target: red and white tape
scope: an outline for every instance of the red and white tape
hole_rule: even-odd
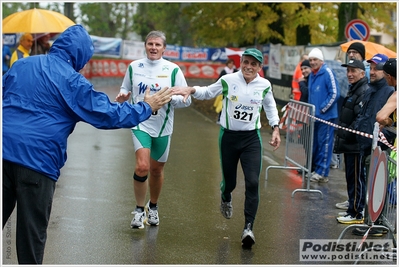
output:
[[[295,104],[296,103],[288,103],[288,107],[286,108],[291,108],[297,112],[305,115],[316,120],[339,129],[341,129],[363,136],[367,138],[373,139],[373,134],[370,134],[351,129],[343,127],[339,125],[326,121],[309,114],[304,112],[302,109],[298,109]],[[396,152],[397,148],[389,143],[383,133],[380,130],[378,141],[386,145],[390,148]],[[293,116],[298,117],[298,114]]]

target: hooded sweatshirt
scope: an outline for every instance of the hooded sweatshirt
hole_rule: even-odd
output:
[[[99,129],[130,128],[149,118],[152,112],[150,105],[142,101],[132,106],[127,102],[121,104],[111,102],[105,93],[95,91],[91,83],[79,72],[92,57],[94,49],[91,38],[85,29],[80,25],[73,25],[63,32],[53,44],[48,54],[28,57],[18,60],[3,77],[3,159],[23,166],[43,174],[56,181],[59,179],[60,171],[67,159],[67,138],[73,131],[77,122],[83,121]]]

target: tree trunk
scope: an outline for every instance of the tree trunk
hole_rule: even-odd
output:
[[[359,6],[358,3],[341,3],[339,6],[338,12],[338,16],[339,26],[337,40],[340,41],[346,41],[347,39],[345,35],[345,28],[348,22],[352,20],[357,18],[357,14]]]
[[[304,25],[302,26],[298,26],[296,30],[296,44],[299,45],[306,45],[310,44],[311,40],[310,32],[310,28],[309,25]],[[303,3],[305,7],[305,9],[309,9],[311,8],[310,3]]]

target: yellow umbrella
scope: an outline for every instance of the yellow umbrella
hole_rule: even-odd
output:
[[[35,9],[32,9],[14,13],[10,15],[3,19],[2,24],[2,34],[19,33],[60,33],[69,27],[76,24],[72,20],[60,13],[53,11],[33,8]]]
[[[374,55],[379,53],[384,54],[390,58],[396,58],[397,53],[387,48],[382,45],[372,42],[368,41],[354,40],[342,44],[340,45],[342,50],[342,51],[347,52],[348,49],[350,45],[354,42],[358,42],[362,43],[365,47],[366,52],[365,59],[367,60],[371,59]]]

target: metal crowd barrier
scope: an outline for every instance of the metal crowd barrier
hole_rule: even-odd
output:
[[[280,169],[301,170],[303,183],[307,180],[307,184],[306,188],[295,189],[292,193],[292,198],[296,192],[308,192],[319,193],[323,199],[323,194],[320,190],[310,189],[310,177],[312,162],[313,136],[314,130],[314,124],[315,106],[310,104],[294,100],[292,100],[287,104],[285,112],[280,123],[280,129],[286,129],[286,140],[284,165],[270,166],[266,168],[266,181],[268,178],[268,173],[270,169]]]
[[[376,145],[378,139],[378,135],[374,130],[372,152],[370,160],[370,167],[367,176],[367,185],[366,200],[364,214],[364,224],[353,224],[346,227],[341,233],[338,238],[337,243],[342,239],[348,231],[357,228],[366,230],[361,242],[364,242],[368,237],[370,229],[381,230],[387,235],[382,234],[382,238],[392,240],[393,244],[393,248],[390,253],[396,258],[396,254],[397,240],[396,242],[397,226],[397,165],[396,154],[386,151],[382,151],[380,147]],[[378,127],[378,123],[376,123],[376,128]],[[358,259],[355,264],[359,261]],[[363,251],[364,253],[368,251]]]

